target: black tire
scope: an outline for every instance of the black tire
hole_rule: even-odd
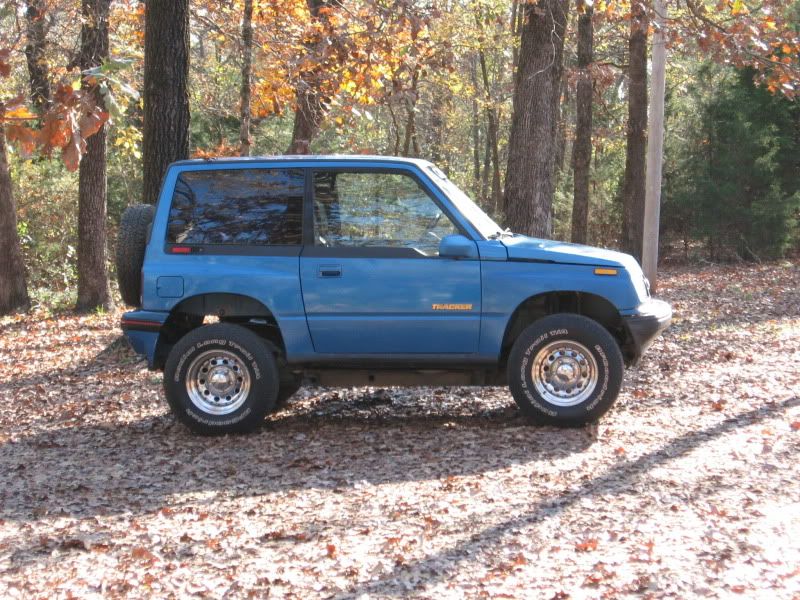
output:
[[[141,273],[148,233],[148,229],[153,220],[154,214],[154,206],[146,204],[139,204],[128,207],[123,213],[120,221],[116,252],[116,268],[120,294],[125,304],[132,306],[138,306],[140,302],[141,286]]]
[[[302,378],[292,375],[292,379],[282,380],[281,381],[276,401],[276,410],[282,408],[287,404],[289,399],[302,387]]]
[[[616,341],[604,327],[589,318],[575,314],[556,314],[539,319],[524,330],[514,343],[508,361],[507,372],[509,384],[513,397],[523,413],[535,423],[567,427],[578,427],[597,420],[612,407],[620,391],[624,370],[623,358]],[[591,376],[596,372],[596,380]]]
[[[279,373],[275,358],[270,349],[258,335],[242,326],[225,323],[218,323],[196,328],[179,340],[169,354],[164,371],[164,387],[167,400],[175,417],[195,433],[212,434],[241,433],[251,431],[262,423],[266,414],[274,410],[279,387]],[[217,374],[219,380],[214,383],[202,379],[205,373],[210,378]]]
[[[279,388],[275,405],[275,411],[283,408],[291,397],[299,390],[302,385],[302,376],[291,371],[285,359],[284,353],[280,350],[276,344],[271,341],[265,340],[265,342],[272,351],[277,363],[279,371]]]

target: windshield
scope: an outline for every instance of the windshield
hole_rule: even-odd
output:
[[[434,175],[434,179],[438,185],[449,198],[460,212],[480,233],[485,238],[495,237],[499,234],[503,233],[503,229],[490,217],[470,198],[464,192],[448,179],[446,175],[434,165],[427,168]]]

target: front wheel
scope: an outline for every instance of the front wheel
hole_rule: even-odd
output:
[[[514,343],[508,360],[508,379],[512,394],[523,413],[536,423],[568,427],[580,426],[597,420],[612,406],[620,391],[624,370],[622,355],[615,340],[607,330],[595,321],[577,314],[556,314],[539,319],[524,330]]]
[[[279,390],[277,396],[275,407],[278,409],[285,407],[291,397],[298,392],[302,385],[302,378],[294,377],[292,379],[285,381],[281,381]]]
[[[279,384],[278,368],[273,353],[257,334],[239,325],[219,323],[197,328],[179,340],[169,354],[164,371],[164,385],[166,397],[176,418],[196,433],[211,434],[236,433],[250,431],[263,422],[265,415],[275,407]]]

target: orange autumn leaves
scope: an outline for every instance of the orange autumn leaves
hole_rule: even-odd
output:
[[[337,106],[350,113],[353,107],[378,104],[406,88],[415,70],[442,61],[442,49],[434,44],[429,27],[431,14],[406,3],[389,3],[378,0],[365,0],[357,3],[330,1],[313,14],[305,0],[257,0],[254,4],[254,29],[260,60],[255,60],[253,111],[256,116],[263,117],[296,109],[297,91],[305,85],[314,87],[319,93],[326,108]]]
[[[86,139],[97,132],[108,119],[109,115],[97,103],[92,89],[75,89],[70,85],[62,83],[56,89],[51,102],[41,114],[29,110],[27,97],[23,94],[4,101],[0,101],[0,126],[5,128],[6,137],[9,141],[18,145],[22,153],[27,156],[38,150],[47,156],[56,150],[60,150],[63,161],[69,170],[76,170],[86,149]],[[0,52],[0,78],[6,79],[11,73],[10,61],[11,51],[3,48]]]
[[[800,92],[800,32],[797,27],[800,10],[795,4],[781,0],[688,0],[684,3],[669,3],[669,13],[665,31],[670,51],[674,55],[693,56],[738,68],[753,68],[756,72],[756,80],[774,93],[780,93],[794,99]],[[654,32],[654,9],[652,0],[595,0],[594,11],[597,20],[626,23],[631,17],[633,4],[639,4],[650,17],[650,33]],[[597,40],[602,46],[606,38],[598,34]]]
[[[738,68],[749,67],[756,71],[758,81],[763,84],[773,93],[781,93],[793,99],[800,91],[800,32],[796,29],[797,9],[782,0],[764,0],[758,3],[745,0],[687,0],[687,11],[679,13],[671,26],[673,30],[673,45],[678,47],[686,39],[694,39],[702,53],[718,62],[729,64]]]
[[[86,138],[97,133],[110,116],[98,106],[93,93],[88,90],[74,90],[70,85],[60,84],[56,90],[51,104],[47,110],[40,115],[30,111],[23,95],[6,102],[0,102],[0,124],[5,126],[7,139],[11,142],[17,143],[23,155],[30,155],[37,149],[49,156],[54,150],[60,150],[65,166],[70,170],[76,170],[86,149]]]
[[[47,156],[58,153],[69,170],[77,170],[86,148],[86,138],[97,133],[110,116],[98,101],[97,78],[76,76],[72,71],[76,65],[71,63],[63,64],[57,59],[55,68],[45,63],[43,77],[49,80],[51,92],[37,102],[31,98],[27,88],[28,78],[25,74],[26,51],[24,35],[11,36],[12,30],[7,28],[0,36],[0,124],[8,141],[19,149],[23,157],[38,153]],[[39,4],[39,9],[46,18],[51,36],[65,32],[62,26],[75,20],[81,4],[62,0],[47,0]],[[56,49],[50,40],[45,40],[45,47]],[[71,28],[70,35],[78,30]]]

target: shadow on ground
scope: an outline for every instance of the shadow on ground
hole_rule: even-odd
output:
[[[0,445],[0,519],[23,521],[60,515],[81,518],[122,513],[145,514],[180,501],[175,495],[215,492],[232,496],[259,496],[287,490],[311,488],[342,489],[366,482],[375,485],[473,475],[514,465],[551,461],[586,450],[594,441],[590,429],[559,430],[526,426],[515,412],[502,409],[475,416],[464,415],[374,416],[360,414],[332,419],[329,415],[299,414],[277,415],[257,433],[245,436],[211,438],[191,436],[167,415],[113,425],[85,425],[44,432]],[[568,505],[583,496],[630,488],[642,474],[717,437],[772,416],[799,401],[794,399],[731,416],[710,428],[688,433],[635,460],[620,462],[604,474],[588,479],[580,488],[561,500]],[[542,506],[531,514],[481,534],[469,544],[480,546],[501,535],[507,527],[515,527],[540,517]],[[456,556],[465,549],[453,549]]]
[[[585,450],[594,439],[587,429],[563,430],[528,427],[515,410],[498,409],[476,415],[401,415],[390,409],[377,415],[365,410],[338,417],[311,411],[299,415],[290,411],[273,416],[259,432],[244,436],[218,437],[193,437],[167,415],[109,425],[78,425],[43,432],[0,444],[0,519],[23,521],[59,515],[80,518],[123,513],[145,514],[175,503],[174,495],[215,492],[238,496],[259,496],[292,489],[316,488],[333,489],[368,482],[373,485],[475,474],[521,463],[552,460]]]
[[[531,510],[522,515],[507,519],[472,535],[466,540],[439,552],[428,555],[423,558],[396,565],[392,571],[376,580],[353,585],[343,597],[366,597],[378,593],[382,596],[404,596],[407,592],[403,586],[410,573],[422,578],[428,587],[445,580],[458,570],[460,563],[499,544],[504,537],[529,525],[555,517],[579,502],[583,498],[634,491],[637,481],[655,468],[691,452],[704,444],[739,428],[757,423],[780,413],[787,408],[800,404],[800,397],[786,400],[731,416],[708,428],[689,432],[638,458],[618,463],[602,474],[589,478],[576,489],[571,490],[556,500],[548,499],[534,505]]]

